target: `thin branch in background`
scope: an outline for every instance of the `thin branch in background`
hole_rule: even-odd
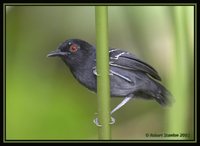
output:
[[[184,15],[187,13],[186,8],[188,7],[182,6],[177,6],[173,8],[173,13],[172,17],[174,24],[174,34],[175,32],[173,55],[174,53],[173,60],[172,71],[171,80],[170,82],[171,88],[175,98],[175,101],[173,105],[170,109],[168,113],[169,124],[167,129],[169,133],[176,133],[180,134],[184,132],[187,134],[188,129],[187,128],[189,114],[188,110],[188,106],[189,98],[192,98],[187,91],[188,86],[189,82],[188,77],[189,76],[188,63],[191,63],[191,56],[189,56],[191,50],[188,44],[189,44],[189,37],[187,34],[188,28],[188,24],[185,20],[188,15]],[[181,139],[186,139],[191,137],[178,137]],[[174,138],[177,139],[177,137]]]

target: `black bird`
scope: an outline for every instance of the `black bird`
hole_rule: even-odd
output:
[[[123,101],[111,111],[111,115],[113,113],[121,107],[131,99],[137,97],[147,99],[152,99],[156,100],[159,104],[163,105],[167,105],[169,102],[169,98],[171,94],[164,86],[160,84],[161,79],[156,70],[152,67],[138,58],[134,55],[128,52],[115,48],[111,48],[109,51],[110,63],[109,61],[110,69],[110,88],[111,93],[110,93],[112,97],[126,97]],[[46,56],[50,57],[59,56],[69,68],[75,78],[83,85],[89,89],[96,92],[97,88],[97,81],[96,76],[98,75],[96,69],[96,48],[92,45],[85,41],[78,39],[69,39],[64,42],[59,46],[57,50],[51,52]],[[95,122],[98,126],[98,122],[96,118]]]

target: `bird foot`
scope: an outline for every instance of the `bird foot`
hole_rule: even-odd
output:
[[[101,127],[103,126],[100,124],[99,123],[98,117],[97,119],[96,117],[93,121],[96,126]],[[115,118],[111,117],[111,122],[109,124],[111,125],[115,123]]]

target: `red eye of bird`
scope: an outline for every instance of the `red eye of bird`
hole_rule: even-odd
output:
[[[73,53],[77,51],[78,49],[78,45],[74,44],[72,44],[69,49],[71,53],[72,52]]]

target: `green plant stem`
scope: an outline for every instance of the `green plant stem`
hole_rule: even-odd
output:
[[[97,86],[98,106],[98,114],[99,124],[102,125],[99,129],[99,139],[103,140],[107,139],[107,140],[111,138],[109,121],[110,123],[110,88],[109,69],[109,59],[108,40],[108,10],[107,6],[95,6],[96,35],[96,44],[97,50],[96,54],[97,62],[97,74],[98,72],[97,81]]]
[[[189,111],[188,106],[189,98],[193,98],[194,97],[189,97],[190,95],[186,92],[189,90],[187,90],[189,82],[188,80],[189,72],[187,69],[188,68],[188,64],[191,60],[188,51],[190,51],[188,46],[189,37],[187,34],[187,29],[188,27],[185,18],[187,16],[185,12],[186,8],[187,7],[181,6],[175,6],[174,9],[173,18],[174,16],[174,30],[175,34],[174,43],[174,48],[173,55],[174,53],[173,62],[174,62],[172,70],[173,71],[171,79],[171,86],[175,99],[175,101],[169,111],[168,116],[168,120],[170,124],[168,126],[168,132],[171,133],[185,133],[189,130],[187,128],[188,112]],[[186,137],[177,137],[180,139],[186,139]]]

